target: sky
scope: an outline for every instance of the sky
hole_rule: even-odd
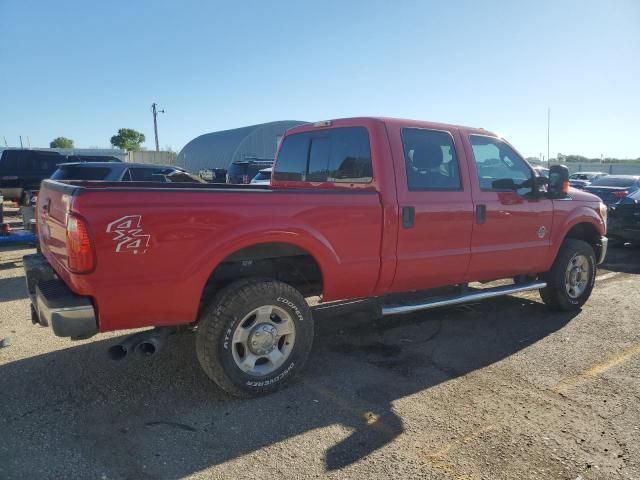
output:
[[[145,148],[154,149],[151,103],[156,101],[166,113],[158,115],[160,145],[177,151],[199,134],[277,120],[315,120],[368,115],[420,119],[487,128],[504,136],[525,156],[547,155],[547,108],[551,108],[550,137],[551,158],[559,153],[626,158],[640,158],[640,0],[632,0],[440,1],[377,0],[267,1],[65,1],[0,0],[0,145],[19,146],[19,135],[33,147],[45,147],[58,135],[74,139],[76,147],[109,147],[109,139],[121,127],[133,128],[146,134]]]

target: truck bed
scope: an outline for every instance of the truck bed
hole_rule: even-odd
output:
[[[42,185],[37,214],[40,222],[44,221],[42,251],[56,271],[76,294],[91,297],[96,305],[101,331],[131,328],[132,320],[139,326],[188,324],[195,321],[203,288],[216,267],[245,247],[286,244],[296,246],[301,253],[311,255],[322,268],[324,299],[370,296],[376,286],[381,264],[382,207],[377,192],[368,190],[324,190],[274,189],[267,186],[233,186],[209,184],[118,183],[46,180]],[[96,268],[90,273],[76,274],[69,271],[66,250],[66,222],[69,214],[86,219],[96,258]]]

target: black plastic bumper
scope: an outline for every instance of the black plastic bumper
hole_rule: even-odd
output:
[[[94,307],[90,299],[86,297],[77,295],[61,280],[57,276],[43,255],[36,254],[22,257],[26,276],[27,286],[33,309],[32,313],[33,319],[43,326],[50,326],[55,335],[62,337],[85,338],[96,334],[98,330]]]

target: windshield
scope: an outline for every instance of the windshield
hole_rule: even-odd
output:
[[[633,185],[637,183],[637,179],[634,177],[621,177],[608,176],[595,180],[590,186],[597,186],[620,187],[628,187]]]

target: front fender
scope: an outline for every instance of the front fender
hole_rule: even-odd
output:
[[[547,259],[547,269],[550,269],[564,240],[572,229],[580,224],[588,224],[594,228],[599,236],[606,236],[606,226],[596,211],[590,207],[583,205],[565,212],[559,211],[554,211],[554,222],[549,252],[549,256]]]

